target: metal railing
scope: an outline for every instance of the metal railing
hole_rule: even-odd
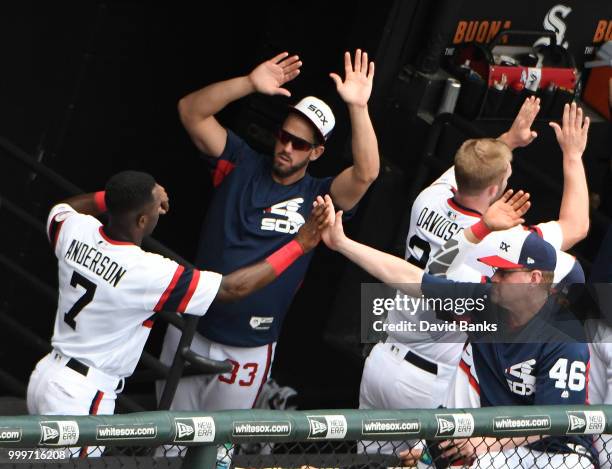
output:
[[[213,468],[216,462],[217,445],[257,442],[287,443],[294,442],[339,442],[348,440],[367,441],[435,440],[475,437],[514,438],[532,435],[562,436],[593,435],[612,432],[612,406],[605,405],[585,406],[509,406],[468,409],[358,410],[271,411],[267,410],[246,410],[205,413],[199,412],[170,412],[162,411],[106,416],[30,416],[0,417],[1,436],[0,448],[127,446],[157,447],[163,445],[179,445],[188,447],[183,468]],[[362,456],[362,462],[372,458],[366,454],[353,454],[336,455],[336,458]],[[260,456],[262,467],[266,467],[265,456]],[[279,456],[270,454],[269,461]],[[306,455],[297,455],[303,461]]]

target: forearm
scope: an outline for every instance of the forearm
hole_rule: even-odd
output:
[[[237,301],[266,286],[273,281],[305,252],[303,245],[298,240],[294,240],[286,244],[264,260],[252,265],[237,270],[223,277],[216,298],[220,301],[226,302]]]
[[[82,194],[71,197],[60,202],[70,205],[77,212],[87,215],[97,216],[106,211],[106,209],[104,201],[103,192],[98,192],[94,193]]]
[[[420,286],[423,274],[423,270],[409,263],[403,259],[375,249],[352,240],[346,237],[337,247],[337,251],[378,279],[386,284],[390,284],[408,294],[416,296],[421,295]]]
[[[202,121],[216,114],[230,103],[256,91],[248,76],[241,76],[233,79],[217,82],[207,86],[184,97],[179,102],[179,110],[181,119],[186,126],[194,122]]]
[[[568,155],[564,155],[563,167],[564,179],[564,184],[559,217],[559,221],[563,234],[562,250],[566,250],[571,248],[575,244],[586,237],[589,227],[589,197],[586,176],[584,166],[580,157],[568,157]]]
[[[349,105],[348,107],[352,131],[352,151],[353,155],[354,177],[359,181],[369,185],[375,180],[379,173],[380,161],[377,138],[369,115],[367,106],[362,106]]]
[[[223,302],[228,302],[237,301],[262,288],[270,283],[277,277],[275,271],[271,265],[266,261],[262,261],[256,264],[239,269],[223,277],[216,299]]]

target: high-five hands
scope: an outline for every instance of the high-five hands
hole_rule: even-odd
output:
[[[268,95],[281,95],[289,97],[292,95],[287,89],[282,87],[286,83],[298,76],[302,63],[297,55],[289,56],[289,52],[284,52],[257,66],[248,76],[256,91]]]
[[[336,72],[329,75],[335,83],[337,90],[344,102],[348,105],[353,105],[361,107],[366,107],[371,93],[374,74],[374,62],[368,62],[368,56],[367,52],[357,49],[355,53],[354,66],[351,61],[351,56],[349,52],[345,52],[344,57],[345,78],[343,82],[341,78]]]
[[[525,222],[522,216],[530,209],[530,201],[529,203],[530,194],[520,190],[514,194],[511,188],[502,197],[489,207],[483,216],[483,223],[492,231],[497,231],[509,229]]]
[[[562,121],[562,128],[555,122],[550,122],[549,124],[555,132],[557,140],[565,158],[574,159],[581,159],[583,152],[585,151],[590,123],[589,117],[583,117],[583,112],[582,108],[576,106],[576,102],[572,102],[571,105],[565,103]]]

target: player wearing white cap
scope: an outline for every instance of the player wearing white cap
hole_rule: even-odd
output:
[[[212,84],[181,99],[179,109],[181,120],[196,146],[206,156],[212,167],[215,190],[204,223],[196,265],[207,266],[220,272],[230,271],[273,251],[297,230],[308,216],[315,196],[329,193],[336,205],[346,210],[355,206],[378,175],[379,157],[377,141],[368,112],[368,105],[374,74],[374,63],[369,61],[367,53],[357,50],[353,62],[348,51],[344,56],[345,76],[330,74],[341,97],[347,106],[352,128],[353,164],[333,178],[314,178],[307,173],[307,166],[322,155],[335,122],[331,108],[317,97],[306,97],[292,107],[277,132],[272,158],[254,150],[241,138],[218,122],[215,115],[230,103],[254,92],[270,95],[291,96],[284,85],[299,74],[301,62],[297,56],[282,53],[256,67],[248,75]],[[200,320],[193,346],[198,353],[218,359],[230,359],[234,364],[233,372],[220,376],[192,376],[181,379],[171,410],[214,410],[251,408],[270,373],[274,351],[285,315],[308,267],[310,256],[304,256],[278,281],[243,300],[230,304],[213,303],[207,315]],[[176,329],[169,326],[162,353],[162,361],[168,362],[177,346],[178,336]]]
[[[76,196],[51,208],[47,223],[48,237],[58,261],[59,285],[59,299],[52,340],[53,350],[38,363],[30,378],[27,394],[28,411],[32,414],[92,415],[113,413],[117,390],[122,387],[122,380],[131,375],[137,364],[157,313],[164,311],[204,316],[213,300],[235,301],[272,282],[285,269],[316,245],[319,237],[315,213],[292,240],[262,261],[223,276],[218,273],[194,269],[140,248],[143,238],[153,232],[159,217],[169,211],[169,199],[164,189],[148,173],[125,171],[114,176],[107,183],[105,192]],[[104,226],[95,216],[105,211],[108,206],[108,221]]]

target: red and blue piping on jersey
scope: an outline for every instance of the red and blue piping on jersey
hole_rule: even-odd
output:
[[[479,397],[480,395],[480,387],[478,382],[471,372],[470,366],[462,359],[460,361],[459,366],[461,370],[465,373],[468,379],[470,385],[478,395]]]
[[[157,315],[153,314],[142,323],[142,326],[150,329],[153,327],[156,317],[156,316]]]
[[[104,392],[98,390],[95,395],[90,406],[89,415],[97,415],[99,407],[104,395]],[[81,448],[79,454],[79,458],[86,458],[88,451],[88,445]]]
[[[219,159],[212,173],[212,181],[214,188],[218,187],[229,174],[235,169],[236,165],[233,163],[223,159]]]
[[[529,226],[523,225],[524,230],[532,232],[539,236],[539,237],[543,239],[544,237],[542,230],[537,226],[535,225],[531,225]]]
[[[470,208],[460,204],[453,197],[448,199],[447,198],[447,202],[452,209],[456,211],[469,216],[478,217],[482,217],[482,214],[479,212]]]
[[[56,244],[59,237],[59,234],[64,221],[64,220],[60,221],[56,221],[58,214],[52,220],[49,226],[48,237],[53,249],[55,249]]]
[[[254,407],[266,381],[269,373],[272,359],[272,351],[273,345],[268,343],[267,348],[267,353],[266,364],[262,379],[260,386],[251,406],[252,408]]]
[[[103,227],[101,225],[99,228],[99,232],[103,239],[110,244],[115,245],[134,245],[134,243],[126,241],[121,241],[115,240],[109,237],[104,231]]]
[[[165,311],[172,312],[184,313],[196,289],[200,276],[200,271],[192,268],[179,265],[176,270],[170,283],[160,298],[157,304],[154,308],[155,312]]]

